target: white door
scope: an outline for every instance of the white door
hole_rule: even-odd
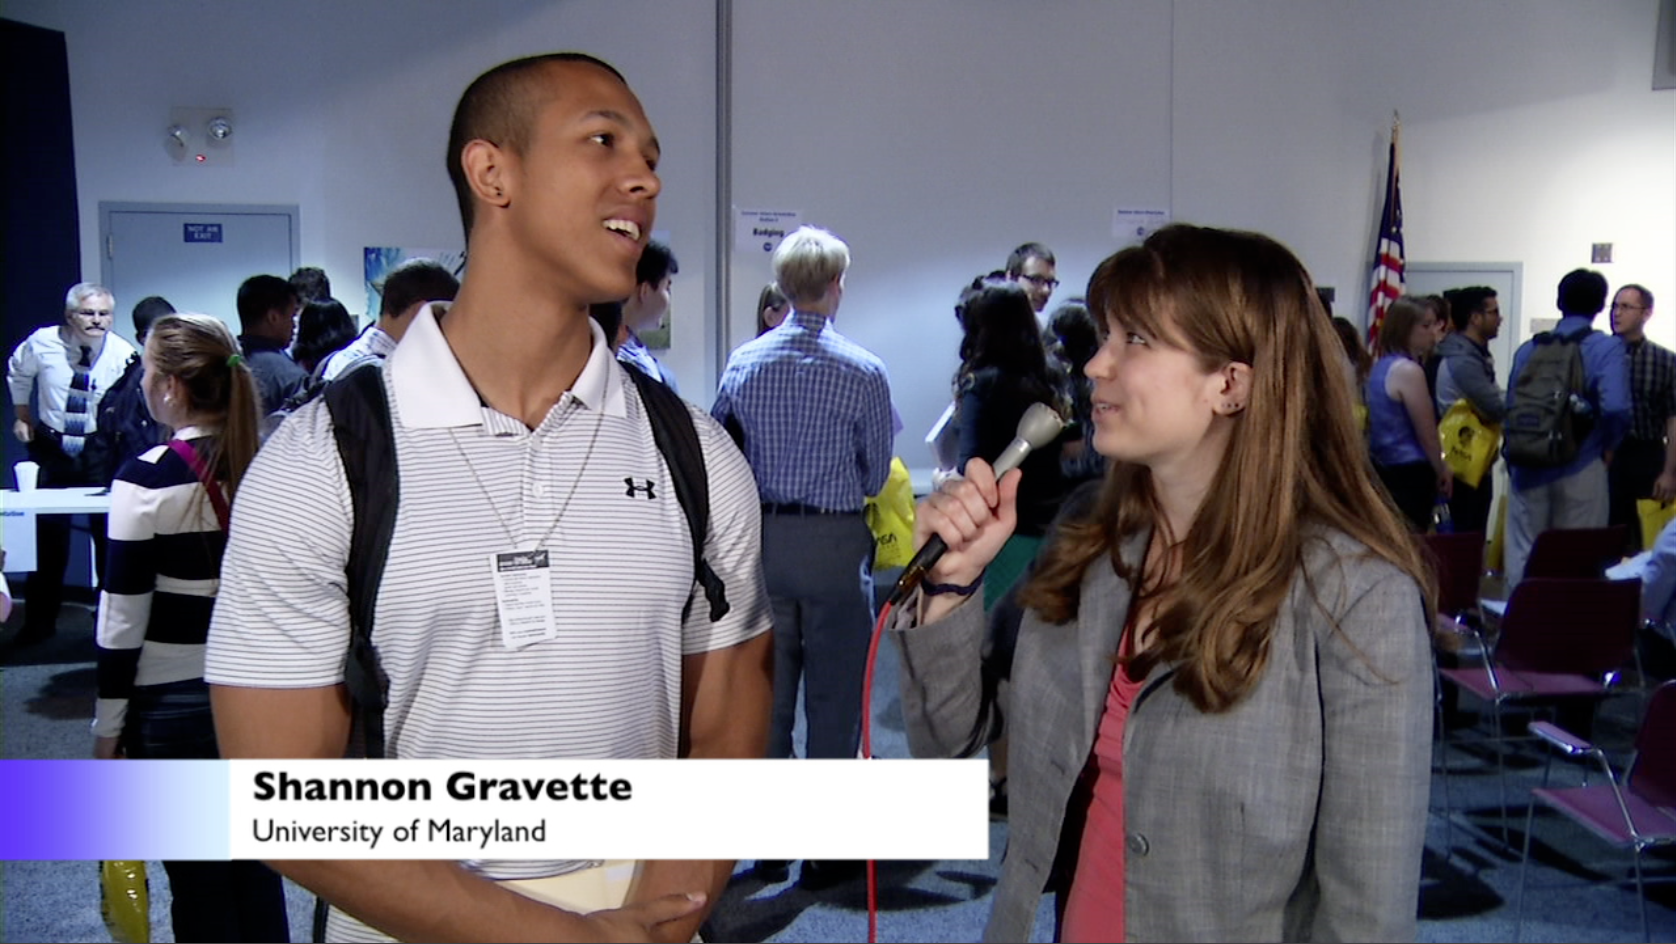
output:
[[[207,313],[223,320],[237,336],[239,330],[236,302],[238,286],[251,275],[270,274],[285,278],[297,267],[299,238],[296,207],[117,203],[101,202],[102,282],[116,294],[115,332],[133,341],[132,308],[143,296],[164,296],[178,311]]]

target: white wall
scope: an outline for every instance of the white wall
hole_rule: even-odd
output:
[[[1204,0],[1179,0],[1175,5],[1176,80],[1174,189],[1181,218],[1264,230],[1289,243],[1309,263],[1318,281],[1339,288],[1337,311],[1359,320],[1365,307],[1372,232],[1379,215],[1390,114],[1400,109],[1406,249],[1410,261],[1524,262],[1524,320],[1552,315],[1558,279],[1577,266],[1599,268],[1613,285],[1639,281],[1653,290],[1666,314],[1648,327],[1655,340],[1676,347],[1676,92],[1649,90],[1657,0],[1416,0],[1395,4],[1270,0],[1233,4]],[[1614,242],[1614,264],[1592,266],[1589,245]]]
[[[642,0],[350,3],[318,0],[236,4],[209,0],[7,0],[4,16],[67,33],[85,276],[99,277],[98,210],[99,201],[298,204],[303,263],[323,266],[339,298],[357,313],[364,307],[362,248],[368,245],[458,249],[464,241],[444,162],[448,124],[458,97],[472,78],[499,62],[533,53],[576,48],[602,57],[624,72],[640,96],[665,148],[657,229],[669,231],[682,266],[674,301],[682,319],[670,365],[700,392],[712,385],[713,331],[703,324],[713,255],[715,154],[713,3]],[[230,168],[175,165],[160,144],[172,106],[231,106],[237,119],[235,163]]]
[[[1029,240],[1045,241],[1057,254],[1060,286],[1055,301],[1081,292],[1095,264],[1111,251],[1113,205],[1164,206],[1169,201],[1170,3],[1079,0],[1024,4],[994,0],[920,0],[914,3],[828,3],[817,0],[734,0],[733,199],[739,207],[802,210],[805,222],[830,229],[850,244],[853,260],[837,327],[887,361],[895,403],[907,424],[895,446],[911,467],[930,464],[922,437],[948,402],[960,335],[951,310],[960,289],[976,276],[1001,267],[1012,247]],[[761,255],[736,260],[730,321],[734,344],[753,335],[756,294],[771,271]]]
[[[1180,220],[1263,229],[1290,244],[1339,296],[1338,312],[1360,317],[1392,109],[1402,110],[1408,254],[1415,261],[1522,261],[1526,316],[1546,314],[1559,276],[1588,262],[1590,242],[1615,242],[1610,282],[1644,281],[1661,300],[1652,336],[1676,346],[1676,91],[1649,90],[1657,0],[1243,0],[920,0],[912,1],[733,0],[732,201],[739,207],[796,209],[850,241],[856,258],[839,327],[886,358],[907,428],[896,447],[915,466],[925,461],[919,439],[946,399],[957,339],[951,309],[958,287],[1026,239],[1044,240],[1060,254],[1061,300],[1118,244],[1110,232],[1113,206],[1169,207]],[[747,338],[766,259],[735,257],[726,314],[710,309],[721,248],[715,245],[714,3],[631,0],[222,3],[206,0],[8,0],[3,15],[68,33],[86,269],[96,275],[99,200],[300,204],[303,262],[323,264],[346,301],[358,301],[362,245],[457,246],[461,236],[441,157],[447,121],[460,90],[485,67],[517,55],[566,47],[593,51],[620,66],[640,95],[666,147],[659,223],[681,258],[673,364],[695,402],[710,400],[720,317],[735,343]],[[236,167],[178,168],[159,144],[170,106],[228,105],[239,117]]]

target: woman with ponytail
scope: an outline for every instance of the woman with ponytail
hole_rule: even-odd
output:
[[[1175,225],[1107,259],[1094,272],[1087,297],[1105,337],[1084,371],[1093,382],[1093,446],[1112,461],[1098,495],[1068,502],[1023,587],[1024,617],[1012,666],[1009,842],[986,939],[1027,940],[1044,886],[1060,891],[1062,940],[1414,940],[1429,782],[1432,675],[1427,627],[1433,592],[1418,549],[1368,465],[1338,342],[1303,267],[1285,247],[1257,234]],[[1019,472],[997,479],[976,459],[918,508],[916,538],[941,537],[949,546],[895,624],[903,653],[902,698],[911,747],[918,757],[975,754],[999,726],[991,689],[982,684],[983,616],[974,591],[1019,518]]]
[[[204,647],[217,589],[231,503],[258,446],[259,394],[232,334],[219,320],[205,315],[178,314],[161,317],[151,328],[142,354],[144,398],[154,419],[175,431],[172,440],[122,464],[111,487],[110,551],[98,619],[98,698],[94,727],[96,758],[213,759],[219,757],[204,672]],[[171,883],[173,928],[177,941],[288,941],[284,891],[278,875],[258,862],[164,862]]]

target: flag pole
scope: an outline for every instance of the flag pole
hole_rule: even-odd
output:
[[[1393,158],[1398,167],[1400,167],[1401,148],[1400,141],[1400,114],[1395,108],[1393,111],[1393,120],[1391,134],[1391,141],[1394,153]]]
[[[1371,345],[1377,340],[1385,311],[1391,300],[1401,293],[1404,262],[1399,182],[1400,174],[1400,113],[1393,109],[1386,181],[1386,190],[1375,247],[1369,298],[1367,335]]]

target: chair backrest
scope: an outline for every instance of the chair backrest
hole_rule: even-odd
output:
[[[1524,580],[1516,586],[1508,604],[1494,652],[1495,663],[1514,669],[1536,672],[1598,676],[1632,665],[1635,635],[1639,625],[1640,584],[1638,580],[1623,581],[1537,578]]]
[[[1668,681],[1659,686],[1650,698],[1646,713],[1636,739],[1636,757],[1628,779],[1628,788],[1656,805],[1668,807],[1676,806],[1676,681]]]
[[[1484,568],[1485,535],[1481,532],[1429,534],[1424,536],[1424,548],[1438,580],[1438,612],[1451,617],[1478,607],[1480,582]]]
[[[1627,534],[1626,526],[1617,525],[1604,528],[1572,529],[1556,529],[1544,531],[1537,536],[1529,555],[1524,573],[1524,577],[1585,579],[1603,577],[1606,568],[1618,562],[1623,556]]]

